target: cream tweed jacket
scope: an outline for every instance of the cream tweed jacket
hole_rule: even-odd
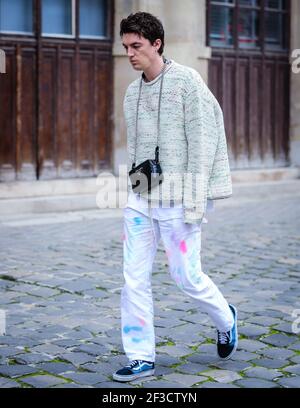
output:
[[[171,199],[178,203],[182,203],[184,208],[184,222],[194,224],[200,224],[205,214],[208,199],[214,200],[230,197],[232,193],[232,184],[222,110],[218,102],[200,75],[195,69],[179,64],[173,60],[169,60],[164,75],[161,104],[159,141],[160,153],[160,161],[164,176],[164,182],[149,192],[141,193],[150,203],[167,202]],[[126,91],[123,106],[127,130],[128,171],[134,161],[135,141],[136,143],[136,165],[148,159],[154,159],[154,154],[157,143],[157,121],[159,93],[161,77],[161,73],[151,82],[143,81],[139,108],[137,141],[136,137],[136,112],[141,76],[130,84]],[[131,189],[131,184],[128,176],[128,189]]]

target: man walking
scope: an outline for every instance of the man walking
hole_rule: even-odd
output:
[[[113,374],[115,381],[129,381],[155,373],[155,342],[151,280],[152,268],[158,244],[161,237],[167,254],[170,274],[182,291],[198,301],[199,309],[209,314],[217,330],[217,352],[221,359],[230,359],[238,344],[236,308],[228,303],[217,287],[201,268],[201,224],[206,221],[205,212],[213,209],[213,200],[232,196],[232,188],[222,110],[211,92],[197,71],[163,56],[164,42],[164,30],[160,20],[148,13],[139,12],[121,20],[120,31],[123,45],[133,68],[142,72],[141,76],[128,86],[124,101],[124,112],[127,128],[129,166],[152,159],[158,145],[164,182],[148,191],[137,194],[130,188],[127,206],[124,210],[124,238],[123,247],[125,284],[121,296],[122,343],[130,363]],[[164,206],[168,176],[183,187],[168,191],[169,206]]]

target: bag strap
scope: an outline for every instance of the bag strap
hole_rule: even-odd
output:
[[[161,104],[162,92],[163,82],[166,66],[167,68],[167,61],[164,57],[164,66],[161,72],[161,79],[159,96],[158,109],[157,131],[157,145],[155,151],[155,161],[158,162],[159,160],[159,146],[158,141],[159,143],[160,127],[160,116]],[[138,117],[139,109],[141,94],[142,89],[143,77],[141,76],[139,88],[139,92],[137,104],[136,115],[135,137],[135,138],[134,161],[132,166],[132,170],[135,167],[136,157],[137,140],[138,130]]]

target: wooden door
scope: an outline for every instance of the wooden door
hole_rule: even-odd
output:
[[[95,176],[104,168],[111,168],[111,128],[113,87],[112,34],[113,2],[104,0],[24,0],[23,9],[12,9],[18,3],[7,0],[0,0],[0,48],[5,50],[7,63],[6,73],[0,76],[0,101],[2,108],[0,112],[0,181],[44,179]],[[16,13],[23,16],[16,27],[12,17]]]
[[[227,0],[222,2],[212,1],[207,1],[207,35],[208,43],[212,48],[212,58],[209,63],[209,85],[223,108],[230,159],[231,168],[239,169],[248,168],[261,168],[285,166],[289,166],[289,87],[290,75],[289,52],[290,0]]]

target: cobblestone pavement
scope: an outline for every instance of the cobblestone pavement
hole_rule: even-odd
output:
[[[128,362],[122,350],[120,327],[120,292],[123,285],[122,266],[122,210],[105,210],[70,213],[7,217],[0,218],[0,309],[6,312],[6,336],[0,336],[0,387],[98,387],[102,388],[117,387],[192,387],[300,387],[300,337],[295,332],[300,331],[300,291],[299,287],[300,255],[299,247],[300,215],[300,180],[234,187],[234,197],[216,202],[215,211],[208,215],[209,223],[202,226],[202,268],[220,288],[228,300],[237,306],[239,314],[239,347],[232,359],[225,362],[219,360],[216,354],[215,330],[208,316],[198,310],[197,302],[183,294],[169,276],[166,256],[161,242],[155,261],[153,271],[153,288],[157,350],[156,371],[154,376],[124,384],[112,381],[112,372]]]

